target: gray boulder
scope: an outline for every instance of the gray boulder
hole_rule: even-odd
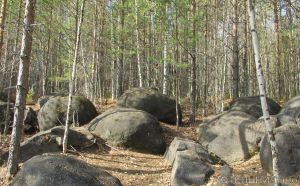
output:
[[[220,170],[220,176],[218,178],[216,186],[234,186],[233,182],[235,181],[233,180],[232,179],[232,168],[227,165],[224,165]]]
[[[253,116],[256,118],[263,116],[261,105],[260,96],[251,96],[249,97],[240,97],[234,100],[230,103],[229,109],[231,110],[235,110],[244,112]],[[280,105],[270,98],[267,98],[268,108],[269,106],[269,111],[270,115],[275,115],[279,113],[281,109]]]
[[[52,96],[46,96],[48,95],[39,97],[37,103],[38,101],[38,105],[40,106],[41,109],[49,100],[50,99],[54,97]]]
[[[24,118],[24,130],[25,134],[31,134],[37,131],[38,129],[38,124],[37,115],[35,111],[30,107],[28,107],[27,109],[26,107]]]
[[[212,164],[215,162],[213,160],[206,149],[200,144],[188,139],[184,139],[176,137],[175,137],[166,151],[164,155],[164,157],[167,161],[169,164],[173,165],[177,152],[182,151],[190,150],[194,152],[200,157],[200,156],[206,160],[208,162]]]
[[[251,132],[252,136],[255,138],[256,142],[257,143],[259,148],[261,147],[261,143],[266,133],[264,117],[260,117],[253,125],[249,125],[247,128],[247,130],[251,130],[248,132]],[[280,122],[278,120],[277,115],[270,115],[270,122],[273,128],[276,128],[281,126]]]
[[[67,107],[68,101],[68,97],[62,97],[58,96],[58,97],[51,98],[40,110],[38,114],[38,117],[39,127],[41,131],[47,130],[53,127],[65,124],[66,118]],[[80,127],[81,126],[90,122],[91,120],[97,116],[97,112],[96,109],[92,103],[87,99],[81,96],[73,96],[72,99],[71,111],[70,122],[73,123],[78,123]],[[72,121],[74,117],[76,121]]]
[[[39,155],[45,153],[57,152],[61,152],[61,147],[64,134],[64,126],[59,126],[48,130],[44,131],[38,133],[21,143],[20,150],[20,161],[23,162],[33,157],[34,156]],[[76,148],[80,149],[89,147],[95,143],[95,139],[93,135],[84,128],[80,127],[73,127],[75,128],[70,128],[69,133],[68,140],[68,144]],[[1,156],[1,160],[7,160],[8,156],[8,152],[6,152]]]
[[[198,139],[199,143],[207,147],[208,151],[216,155],[228,163],[231,163],[236,161],[248,159],[250,157],[256,152],[258,151],[258,139],[264,136],[264,128],[255,124],[256,118],[246,113],[239,111],[229,111],[221,114],[216,117],[213,117],[209,120],[205,120],[204,123],[199,125],[198,130]]]
[[[191,140],[175,137],[171,143],[164,156],[169,164],[173,165],[171,176],[171,185],[177,186],[186,185],[202,185],[206,183],[209,178],[214,172],[210,165],[214,163],[212,158],[207,151],[203,146]]]
[[[16,175],[12,182],[11,186],[22,186],[26,185],[35,186],[50,186],[58,185],[72,186],[95,185],[103,186],[107,185],[112,186],[122,186],[121,182],[115,177],[111,175],[103,170],[92,166],[68,156],[56,154],[43,154],[32,158],[24,163],[21,169]]]
[[[184,151],[177,151],[174,163],[172,168],[171,175],[171,185],[173,186],[177,186],[204,185],[206,184],[209,178],[214,172],[214,171],[211,167],[203,158],[193,151],[191,150],[186,150]]]
[[[294,175],[296,173],[300,170],[300,128],[298,125],[288,124],[279,127],[274,130],[276,143],[277,143],[278,153],[278,159],[279,173],[282,178]],[[260,158],[262,167],[266,172],[272,173],[272,160],[270,144],[267,136],[265,136],[262,141],[260,153]]]
[[[299,124],[300,122],[299,117],[300,119],[300,96],[297,96],[288,101],[284,106],[278,115],[278,117],[281,123],[284,124],[288,124],[286,123],[293,124]]]
[[[138,151],[142,152],[155,153],[164,153],[166,145],[162,137],[161,132],[161,128],[157,119],[148,113],[143,111],[134,109],[126,108],[116,108],[107,111],[100,115],[90,122],[87,129],[95,135],[100,137],[105,140],[111,145],[117,147],[127,148]]]
[[[154,88],[132,88],[134,89],[127,90],[119,99],[117,103],[118,106],[121,107],[128,108],[132,108],[145,111],[155,116],[159,121],[164,122],[170,124],[176,124],[176,104],[175,100],[171,99],[167,96],[158,92],[158,90]],[[181,110],[179,105],[179,115],[180,125],[182,120],[182,115]]]

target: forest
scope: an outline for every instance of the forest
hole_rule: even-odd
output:
[[[265,185],[269,183],[295,185],[300,184],[300,154],[300,127],[300,68],[300,0],[158,0],[0,0],[0,163],[0,185],[141,185],[198,185],[249,184],[248,177],[257,181],[255,185]],[[62,172],[56,172],[57,165]]]

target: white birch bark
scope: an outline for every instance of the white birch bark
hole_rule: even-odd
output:
[[[9,154],[8,161],[8,168],[7,175],[10,176],[16,173],[17,171],[18,164],[20,152],[20,144],[21,134],[23,127],[22,127],[24,116],[25,107],[26,101],[26,95],[28,91],[28,82],[30,61],[32,45],[32,36],[34,20],[35,12],[35,8],[36,0],[26,0],[24,18],[24,24],[22,42],[20,57],[19,72],[16,89],[16,99],[14,117],[13,128],[11,138]]]
[[[139,0],[134,0],[135,6],[135,21],[136,25],[135,29],[136,39],[136,51],[138,70],[139,86],[139,87],[143,87],[142,71],[141,67],[140,54],[139,55],[140,49],[139,37],[138,24],[138,3],[137,1]]]
[[[70,86],[69,94],[68,98],[67,113],[66,119],[64,136],[63,141],[63,153],[66,153],[67,149],[68,136],[69,128],[71,104],[72,104],[72,97],[74,89],[74,83],[76,76],[76,68],[78,57],[79,50],[79,46],[81,34],[81,26],[82,26],[85,2],[87,0],[83,0],[81,7],[81,13],[79,22],[77,27],[75,48],[74,55],[73,63],[72,68],[72,72]]]
[[[280,177],[278,163],[278,151],[275,139],[275,135],[273,131],[273,128],[271,124],[270,119],[267,102],[266,97],[263,73],[262,72],[262,67],[260,62],[260,58],[259,45],[258,37],[255,25],[255,14],[254,7],[252,1],[253,0],[248,0],[248,11],[250,24],[254,54],[255,58],[256,70],[259,87],[260,96],[262,109],[265,123],[266,132],[268,136],[270,143],[272,155],[273,165],[273,174],[275,182],[275,185],[280,185],[279,180]]]

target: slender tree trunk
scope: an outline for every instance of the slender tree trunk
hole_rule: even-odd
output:
[[[169,28],[168,27],[168,23],[166,25],[165,32],[164,42],[163,57],[163,94],[167,94],[168,74],[168,64],[167,60],[168,54],[168,47],[167,49],[168,41],[168,37],[169,33],[168,32]],[[168,6],[166,3],[165,11],[166,15],[166,17],[167,23],[168,21],[168,14],[169,14],[168,10]]]
[[[158,83],[158,73],[157,62],[155,61],[156,53],[156,42],[155,38],[156,34],[155,29],[156,29],[155,22],[156,9],[156,5],[155,0],[152,0],[151,3],[152,7],[151,12],[151,34],[152,38],[151,42],[152,48],[151,61],[153,65],[154,71],[154,75],[153,86],[155,86],[156,87]]]
[[[194,124],[195,123],[196,109],[196,0],[193,0],[192,3],[192,12],[193,16],[192,25],[193,38],[192,54],[191,59],[192,57],[191,66],[191,90],[190,94],[191,114],[189,118],[189,122],[190,124]]]
[[[202,107],[202,116],[205,117],[206,115],[206,104],[207,100],[208,84],[208,64],[208,56],[207,58],[208,52],[208,10],[208,6],[209,5],[205,4],[205,23],[204,40],[204,57],[203,55],[204,61],[204,69],[203,67],[204,73],[204,93]]]
[[[248,64],[248,32],[247,15],[247,0],[244,0],[244,37],[245,41],[244,46],[243,63],[243,87],[242,92],[243,90],[243,96],[248,96]]]
[[[233,15],[232,20],[233,18],[232,29],[232,38],[233,56],[232,66],[233,76],[233,98],[235,98],[239,97],[239,58],[238,39],[238,32],[237,28],[238,22],[238,2],[237,0],[233,0]]]
[[[137,61],[138,71],[139,87],[143,87],[143,82],[142,73],[140,57],[140,44],[139,40],[138,19],[138,3],[137,1],[139,0],[134,0],[135,6],[135,21],[136,25],[135,29],[136,39],[136,53]]]
[[[124,31],[125,13],[125,0],[120,0],[122,1],[121,16],[121,33],[119,37],[120,37],[120,42],[121,40],[120,47],[120,59],[118,60],[117,69],[118,70],[117,75],[117,83],[118,81],[117,88],[117,97],[120,97],[123,93],[123,76],[124,76],[123,72],[124,56],[125,40],[124,36],[125,37],[123,33]]]
[[[76,39],[75,44],[74,55],[72,69],[72,73],[71,77],[69,94],[68,98],[67,113],[66,119],[64,136],[63,141],[63,153],[66,153],[68,144],[68,136],[70,119],[71,111],[72,99],[74,88],[74,83],[76,76],[76,68],[78,57],[79,49],[79,45],[81,37],[81,28],[83,20],[84,14],[85,0],[83,0],[81,7],[81,14],[80,16],[78,25],[76,29],[77,31]]]
[[[115,47],[114,30],[114,26],[113,13],[112,2],[110,2],[111,4],[110,3],[111,8],[110,6],[111,12],[111,42],[112,55],[111,66],[111,98],[114,99],[115,99],[115,79],[116,81],[115,76],[115,68],[116,64],[115,57]]]
[[[277,68],[278,87],[278,94],[279,98],[282,98],[284,93],[283,94],[284,88],[284,87],[281,70],[281,60],[280,45],[280,41],[279,26],[278,9],[278,5],[277,1],[279,0],[273,0],[273,4],[274,20],[274,30],[276,42],[275,47],[276,62]]]
[[[224,104],[225,92],[225,88],[227,77],[227,68],[228,54],[227,50],[228,40],[229,20],[228,6],[227,4],[229,3],[228,0],[227,1],[227,3],[225,0],[225,9],[223,13],[223,18],[224,22],[223,29],[223,43],[224,61],[222,75],[222,81],[221,98],[221,111],[224,111]]]
[[[97,91],[98,91],[97,86],[96,73],[97,69],[97,54],[99,47],[98,49],[97,40],[97,33],[99,32],[98,29],[98,4],[96,0],[95,2],[94,16],[93,23],[94,21],[93,30],[93,46],[92,63],[93,61],[92,73],[91,82],[92,80],[91,87],[92,89],[91,94],[91,98],[93,102],[95,101],[95,97],[97,94],[96,90]],[[101,16],[101,13],[100,14]]]
[[[278,156],[278,152],[277,145],[275,140],[275,136],[272,125],[271,125],[266,96],[265,90],[264,77],[262,71],[262,67],[260,62],[260,58],[259,45],[258,37],[255,25],[255,16],[254,7],[252,3],[252,0],[248,0],[248,9],[250,25],[251,29],[252,41],[254,52],[255,57],[256,71],[259,87],[260,96],[261,100],[261,104],[263,112],[265,124],[266,132],[268,136],[270,142],[272,155],[273,165],[273,175],[275,179],[275,185],[280,185],[279,180],[280,176],[279,178]]]
[[[2,0],[1,5],[0,23],[0,60],[2,56],[3,40],[4,36],[5,24],[6,18],[7,4],[7,0]]]
[[[20,152],[20,144],[21,132],[23,128],[22,126],[24,117],[25,104],[26,100],[26,95],[28,91],[28,82],[30,61],[32,45],[32,36],[34,20],[35,12],[35,8],[36,0],[26,0],[24,19],[24,27],[23,31],[22,44],[20,56],[20,62],[19,69],[18,82],[16,88],[16,99],[14,116],[13,129],[11,137],[11,141],[10,146],[8,162],[8,171],[7,173],[9,177],[17,172],[17,170]]]
[[[47,94],[47,80],[48,66],[50,62],[50,56],[51,40],[51,33],[52,35],[51,31],[52,15],[53,8],[51,7],[49,28],[51,29],[48,29],[48,33],[47,50],[47,58],[45,62],[43,62],[43,70],[42,87],[42,94],[43,96]]]

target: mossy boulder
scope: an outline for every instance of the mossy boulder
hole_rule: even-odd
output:
[[[134,89],[127,90],[119,99],[117,103],[117,106],[127,108],[132,108],[145,111],[151,114],[156,117],[159,121],[164,122],[168,124],[172,124],[172,125],[176,124],[176,101],[163,94],[159,93],[159,91],[155,88],[132,88]],[[181,125],[182,117],[182,113],[179,105],[179,122]]]
[[[96,136],[100,137],[105,140],[111,145],[116,147],[123,148],[127,148],[136,151],[147,153],[151,153],[156,154],[165,152],[166,145],[163,139],[161,132],[161,128],[157,119],[153,116],[146,112],[140,110],[125,108],[116,108],[107,111],[100,115],[90,122],[88,126],[89,131]]]
[[[120,180],[103,170],[99,168],[94,167],[84,162],[68,156],[59,154],[42,154],[34,157],[24,163],[21,169],[17,174],[13,180],[11,186],[22,186],[26,185],[35,186],[63,186],[72,186],[97,185],[122,186]]]
[[[259,118],[264,115],[263,114],[261,106],[260,96],[250,96],[246,97],[241,97],[237,98],[231,102],[229,107],[228,109],[237,111],[241,111],[253,116],[256,118]],[[279,113],[281,109],[280,105],[272,99],[271,98],[267,98],[267,102],[269,110],[270,115],[275,115]]]
[[[61,125],[64,125],[66,121],[67,109],[68,100],[68,96],[62,97],[60,96],[49,99],[47,102],[40,110],[38,114],[38,117],[39,127],[41,131],[47,130],[53,127]],[[96,109],[93,104],[89,100],[84,97],[80,96],[72,96],[72,103],[71,108],[70,123],[75,123],[80,125],[78,126],[81,126],[88,123],[94,118],[98,115]],[[75,121],[72,120],[75,119]]]

